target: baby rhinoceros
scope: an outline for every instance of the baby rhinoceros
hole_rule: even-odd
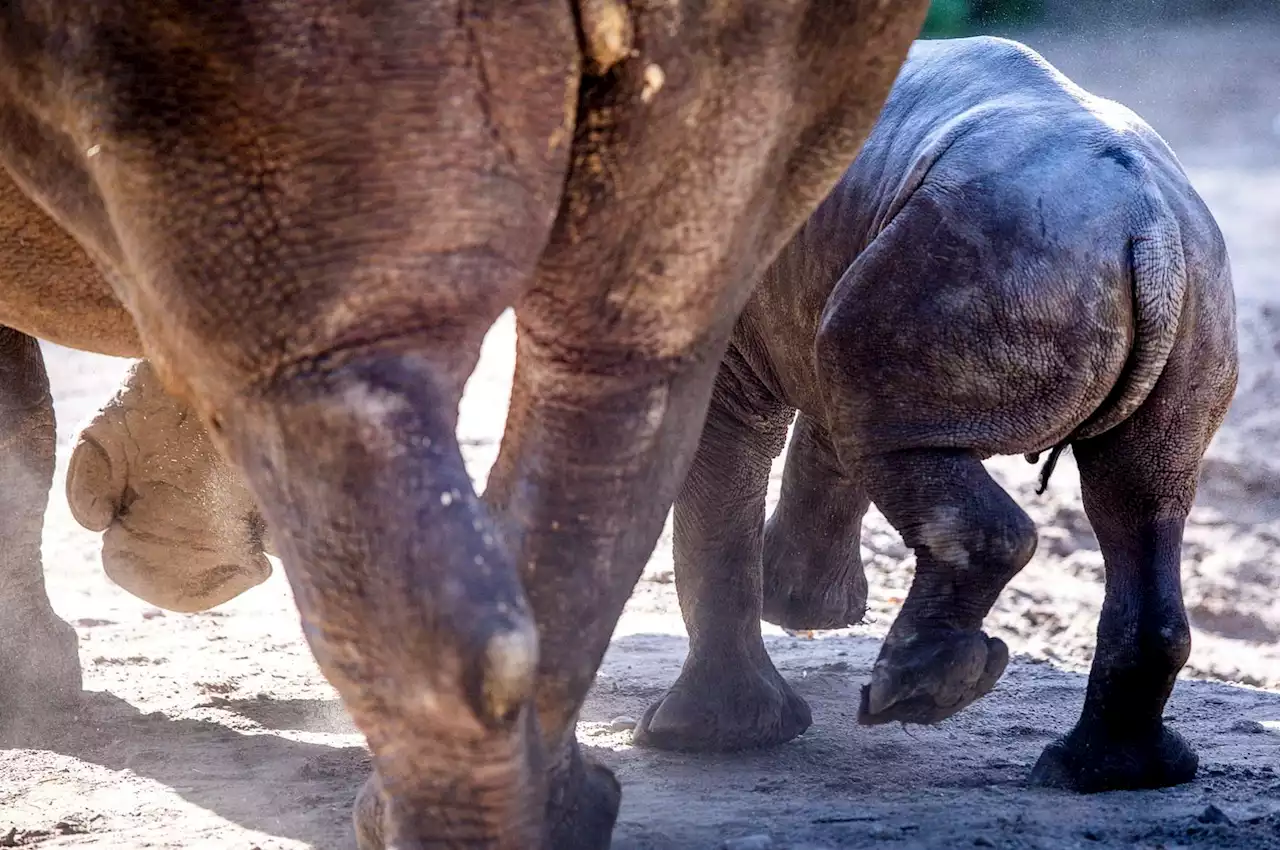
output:
[[[992,37],[916,43],[862,152],[829,196],[773,263],[741,316],[722,365],[695,461],[674,509],[675,578],[692,646],[676,685],[641,719],[636,741],[665,749],[724,750],[778,744],[806,730],[810,710],[773,667],[760,638],[759,617],[792,628],[830,628],[859,621],[868,588],[858,550],[862,517],[874,502],[917,555],[915,580],[862,693],[859,721],[937,723],[992,689],[1009,660],[1006,646],[981,632],[983,619],[1008,581],[1030,560],[1037,543],[1033,522],[983,468],[984,457],[1074,448],[1085,506],[1106,563],[1106,593],[1083,713],[1072,731],[1046,749],[1032,773],[1033,782],[1085,791],[1166,786],[1193,778],[1198,758],[1179,735],[1162,724],[1162,710],[1191,646],[1179,579],[1180,545],[1203,454],[1234,394],[1237,372],[1235,305],[1226,250],[1219,229],[1164,140],[1129,109],[1086,93],[1024,45]],[[764,523],[767,479],[798,409],[778,507]]]

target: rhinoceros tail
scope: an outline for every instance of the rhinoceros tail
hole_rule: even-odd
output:
[[[1041,474],[1038,492],[1044,492],[1060,452],[1073,442],[1097,436],[1114,427],[1133,414],[1146,399],[1162,373],[1174,344],[1181,316],[1187,282],[1186,267],[1179,225],[1163,198],[1154,187],[1150,187],[1140,203],[1130,244],[1134,330],[1129,356],[1119,379],[1102,405],[1052,450]],[[1029,455],[1028,460],[1034,462],[1038,457]]]
[[[1164,369],[1176,339],[1187,285],[1185,258],[1179,225],[1164,200],[1153,188],[1144,200],[1130,244],[1133,296],[1134,335],[1128,360],[1117,384],[1101,407],[1076,429],[1073,439],[1084,439],[1099,435],[1126,419],[1145,401]]]

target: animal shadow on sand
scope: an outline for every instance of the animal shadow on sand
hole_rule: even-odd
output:
[[[0,749],[22,749],[52,752],[117,771],[126,771],[157,781],[178,793],[182,798],[244,828],[299,841],[318,847],[354,847],[349,810],[357,788],[371,767],[366,749],[358,746],[337,747],[294,740],[269,733],[244,732],[214,721],[172,718],[160,713],[144,714],[129,703],[107,692],[84,692],[80,705],[65,713],[27,713],[0,728]]]
[[[771,835],[775,850],[889,845],[898,848],[969,846],[1056,848],[1064,840],[1093,848],[1145,846],[1280,848],[1280,738],[1266,721],[1280,719],[1280,694],[1198,681],[1179,681],[1168,714],[1201,754],[1197,781],[1177,789],[1082,796],[1027,787],[1026,776],[1043,747],[1072,724],[1083,700],[1085,677],[1017,656],[997,689],[961,714],[935,727],[857,726],[858,696],[880,644],[868,637],[765,638],[776,664],[813,708],[814,726],[798,740],[774,749],[723,755],[688,755],[630,747],[630,733],[613,727],[616,717],[639,715],[674,679],[687,648],[683,637],[635,633],[614,640],[580,718],[579,735],[591,755],[610,765],[624,785],[624,801],[613,843],[616,850],[658,850],[715,847],[734,837]],[[156,780],[191,802],[245,828],[326,848],[353,848],[348,807],[370,766],[366,749],[306,743],[282,737],[278,732],[351,733],[355,729],[337,700],[284,699],[216,700],[216,707],[257,725],[248,733],[217,722],[145,714],[110,694],[91,691],[75,716],[48,717],[42,726],[0,730],[0,747],[45,750]],[[1224,819],[1205,815],[1209,802],[1222,809]]]
[[[897,848],[985,847],[1280,847],[1280,737],[1267,721],[1280,719],[1280,695],[1238,686],[1180,679],[1166,714],[1201,754],[1198,779],[1179,788],[1150,792],[1122,792],[1087,796],[1029,787],[1027,777],[1044,747],[1072,726],[1083,704],[1086,677],[1025,656],[1015,656],[996,690],[957,716],[934,727],[857,726],[858,698],[880,646],[879,639],[835,634],[817,639],[766,637],[766,645],[778,668],[813,709],[813,726],[801,737],[778,748],[724,755],[689,755],[629,747],[629,733],[612,732],[609,721],[621,715],[637,718],[672,682],[687,650],[684,639],[639,633],[614,640],[580,720],[579,736],[623,781],[624,799],[613,846],[619,850],[713,847],[736,837],[770,835],[774,850],[886,846]],[[1210,802],[1230,813],[1221,823],[1207,808]]]

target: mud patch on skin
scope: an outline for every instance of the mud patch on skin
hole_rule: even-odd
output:
[[[948,505],[937,508],[929,521],[921,525],[918,532],[921,541],[935,558],[950,566],[961,569],[969,567],[969,555],[963,537],[973,530],[962,521],[959,510]]]
[[[577,7],[580,29],[585,55],[587,72],[595,76],[602,76],[616,65],[631,55],[634,29],[626,3],[621,0],[578,0]]]

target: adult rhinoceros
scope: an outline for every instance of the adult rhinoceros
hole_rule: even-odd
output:
[[[260,506],[293,586],[309,646],[372,748],[376,774],[357,816],[366,846],[605,848],[620,796],[610,772],[581,760],[572,725],[623,605],[656,539],[695,449],[719,359],[754,280],[840,175],[868,132],[924,15],[927,0],[758,0],[752,2],[228,0],[14,0],[0,12],[0,158],[11,181],[0,186],[3,258],[8,272],[0,369],[5,474],[3,603],[11,614],[0,628],[8,684],[66,692],[78,689],[73,637],[50,609],[40,580],[37,525],[52,472],[52,411],[36,336],[95,352],[147,356],[169,392],[189,404]],[[517,366],[506,436],[483,500],[473,492],[454,434],[458,400],[487,328],[510,305],[518,312]],[[46,653],[23,648],[55,641],[62,663],[52,676]]]

